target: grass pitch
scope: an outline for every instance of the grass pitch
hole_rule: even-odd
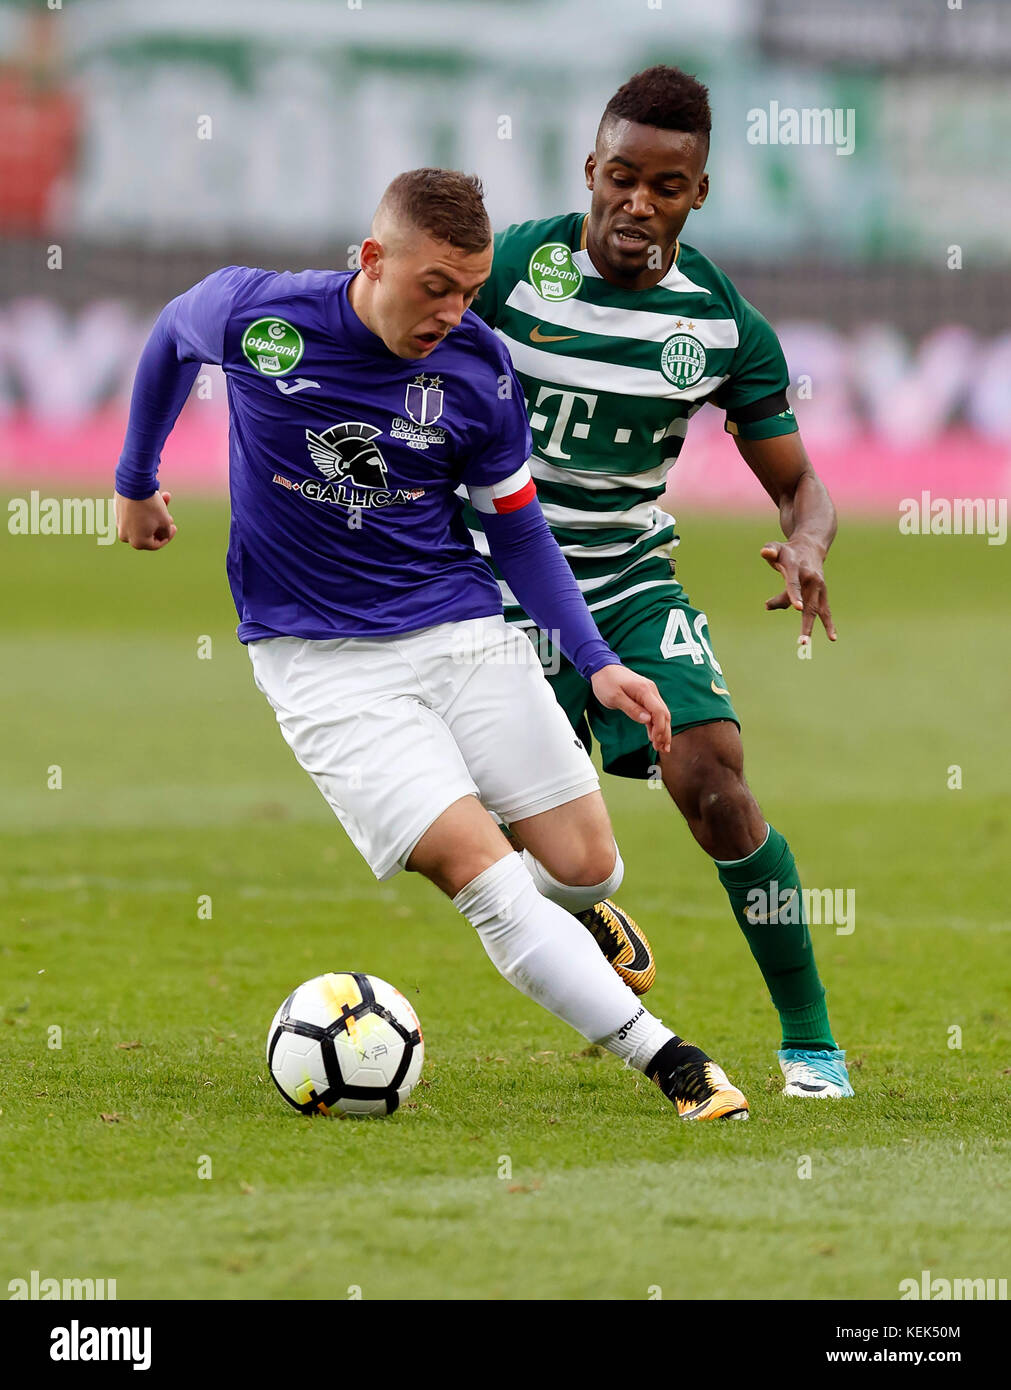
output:
[[[237,641],[224,574],[225,508],[176,498],[178,537],[164,553],[146,556],[83,538],[2,536],[4,788],[0,811],[4,913],[0,936],[0,1283],[31,1276],[116,1278],[119,1298],[467,1298],[896,1298],[903,1277],[1006,1277],[1009,1240],[1008,756],[1007,559],[981,538],[900,537],[895,528],[845,522],[828,569],[840,643],[817,637],[811,662],[795,659],[796,617],[762,611],[777,583],[756,552],[777,531],[773,521],[682,520],[681,572],[692,599],[705,609],[744,727],[749,777],[769,818],[790,838],[806,885],[856,890],[855,931],[813,930],[836,1033],[848,1050],[857,1099],[840,1104],[781,1099],[774,1012],[714,874],[662,792],[608,778],[604,787],[628,870],[620,899],[647,927],[659,959],[652,1009],[716,1056],[751,1098],[750,1124],[680,1124],[656,1089],[512,991],[495,973],[466,922],[429,885],[406,874],[379,888],[281,739]],[[276,1005],[298,981],[328,970],[361,969],[394,981],[419,1009],[428,1048],[423,1079],[408,1109],[384,1121],[303,1120],[283,1105],[265,1071],[264,1034]]]

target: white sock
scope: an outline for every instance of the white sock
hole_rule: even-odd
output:
[[[540,894],[574,914],[591,907],[616,892],[623,878],[624,865],[615,843],[615,865],[609,877],[599,884],[588,886],[572,886],[564,884],[554,878],[528,850],[522,851],[522,858]]]
[[[641,1004],[634,1018],[606,1037],[598,1039],[599,1043],[609,1051],[622,1058],[631,1066],[645,1072],[653,1059],[665,1044],[676,1035],[657,1018],[648,1013]]]
[[[622,1057],[631,1058],[634,1050],[643,1051],[652,1024],[663,1030],[664,1035],[653,1050],[651,1058],[671,1033],[645,1010],[636,996],[611,968],[587,931],[565,910],[539,894],[520,856],[511,853],[476,877],[453,898],[454,906],[473,924],[491,961],[511,984],[590,1040],[599,1042]]]

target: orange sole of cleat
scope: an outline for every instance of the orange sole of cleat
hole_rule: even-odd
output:
[[[680,1118],[685,1120],[702,1121],[721,1119],[731,1119],[746,1120],[750,1117],[747,1103],[743,1096],[738,1093],[719,1095],[711,1098],[702,1104],[680,1113]]]

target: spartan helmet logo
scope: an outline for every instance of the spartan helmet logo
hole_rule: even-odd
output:
[[[308,447],[313,462],[324,476],[331,481],[351,480],[356,485],[370,487],[386,487],[387,464],[373,441],[382,431],[363,422],[348,422],[336,425],[319,434],[309,429],[305,430]]]

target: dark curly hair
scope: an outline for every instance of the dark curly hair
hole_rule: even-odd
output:
[[[617,91],[608,103],[600,123],[600,129],[611,120],[622,119],[666,130],[674,130],[704,136],[707,144],[711,129],[711,113],[708,98],[708,89],[693,76],[673,66],[657,65],[634,75]]]

